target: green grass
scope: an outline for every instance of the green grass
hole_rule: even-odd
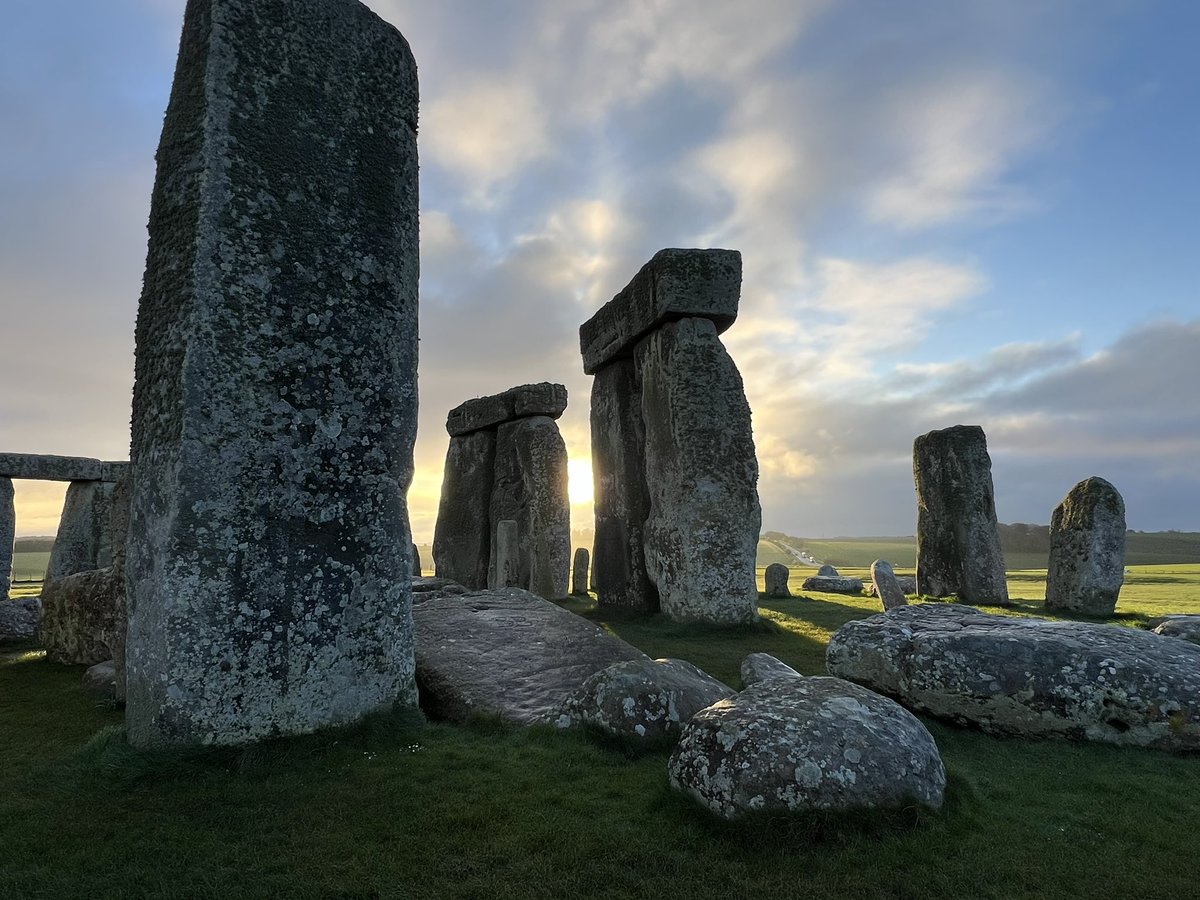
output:
[[[13,579],[19,581],[40,581],[44,575],[48,565],[50,556],[50,551],[18,551],[13,554]]]
[[[947,807],[937,814],[913,810],[882,816],[768,816],[730,825],[716,820],[668,790],[665,753],[630,754],[548,729],[510,730],[486,721],[460,728],[385,717],[352,729],[251,748],[194,754],[135,754],[123,743],[120,712],[85,696],[78,688],[82,668],[51,665],[33,649],[0,653],[0,897],[397,897],[830,898],[1188,897],[1200,894],[1192,862],[1200,852],[1200,759],[1110,747],[998,738],[930,722],[950,775]],[[683,656],[738,687],[738,665],[747,651],[768,650],[806,673],[822,673],[825,642],[841,623],[878,611],[875,599],[820,595],[816,598],[763,602],[764,625],[721,630],[607,616],[582,599],[565,604],[657,656]],[[1166,610],[1200,612],[1200,566],[1135,570],[1126,591],[1135,616]],[[1036,596],[1036,573],[1014,572],[1010,584]],[[1038,609],[1030,600],[1016,614]]]

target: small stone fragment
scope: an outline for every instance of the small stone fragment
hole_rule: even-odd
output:
[[[82,687],[85,692],[97,695],[106,698],[116,699],[116,672],[113,660],[107,660],[92,665],[85,671],[82,681]]]
[[[907,599],[895,575],[890,563],[885,560],[879,559],[873,562],[871,567],[872,583],[875,595],[881,599],[885,611],[907,604]]]
[[[1200,645],[1200,615],[1176,615],[1167,617],[1153,628],[1155,634],[1179,638]]]
[[[770,654],[762,652],[756,652],[746,656],[740,667],[743,689],[747,688],[756,683],[775,677],[786,676],[803,677],[800,673]]]
[[[836,567],[830,564],[821,565],[816,574],[819,576],[838,577],[839,573]]]
[[[807,591],[844,594],[851,595],[858,595],[863,592],[864,586],[861,579],[843,576],[825,576],[817,575],[806,578],[802,585],[802,591]]]

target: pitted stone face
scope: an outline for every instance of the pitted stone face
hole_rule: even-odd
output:
[[[557,420],[567,407],[567,392],[564,385],[544,382],[518,386],[498,394],[469,400],[451,410],[447,418],[447,431],[453,438],[484,429],[494,429],[506,422],[529,416],[542,416]]]
[[[127,724],[133,745],[232,744],[354,721],[367,713],[415,701],[410,603],[410,536],[405,502],[416,426],[417,244],[416,66],[404,37],[355,0],[188,0],[173,90],[158,153],[146,274],[138,312],[132,444],[133,494],[127,565],[130,603]]]

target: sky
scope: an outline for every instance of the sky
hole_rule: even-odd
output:
[[[731,247],[744,254],[740,317],[723,338],[745,381],[759,462],[764,529],[805,536],[913,534],[916,512],[910,457],[914,436],[957,423],[982,425],[987,434],[1000,521],[1042,523],[1074,483],[1098,474],[1123,492],[1131,529],[1200,531],[1200,54],[1200,3],[1143,0],[582,0],[368,0],[408,38],[419,67],[421,196],[420,421],[409,507],[416,541],[431,540],[446,448],[445,413],[463,400],[535,380],[566,383],[571,402],[560,423],[572,462],[573,526],[590,526],[588,396],[577,329],[661,247]],[[0,52],[0,450],[128,459],[134,321],[144,265],[154,155],[172,78],[183,0],[9,0]],[[18,534],[54,533],[63,486],[18,482]]]

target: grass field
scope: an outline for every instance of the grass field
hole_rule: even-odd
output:
[[[547,729],[510,730],[485,721],[463,728],[384,718],[359,728],[229,752],[134,755],[122,739],[120,712],[78,690],[82,668],[55,666],[33,651],[0,654],[0,897],[266,897],[417,898],[558,897],[665,898],[822,897],[834,898],[1193,897],[1200,893],[1192,862],[1200,853],[1200,759],[1101,746],[997,738],[929,721],[950,773],[947,805],[939,814],[910,810],[890,815],[762,817],[731,825],[716,820],[668,790],[665,753],[635,755]],[[813,594],[813,598],[763,602],[764,626],[728,630],[605,617],[589,600],[564,604],[656,656],[683,656],[735,686],[744,654],[767,649],[805,673],[822,673],[825,643],[840,624],[878,610],[874,599]],[[1200,565],[1136,569],[1123,595],[1121,624],[1141,625],[1150,613],[1200,611]],[[1038,597],[1037,573],[1014,572],[1010,580],[1015,596]],[[1014,613],[1038,612],[1041,604],[1028,599]]]
[[[13,578],[17,581],[41,580],[45,573],[49,561],[50,551],[39,551],[37,552],[15,552],[13,556]]]

